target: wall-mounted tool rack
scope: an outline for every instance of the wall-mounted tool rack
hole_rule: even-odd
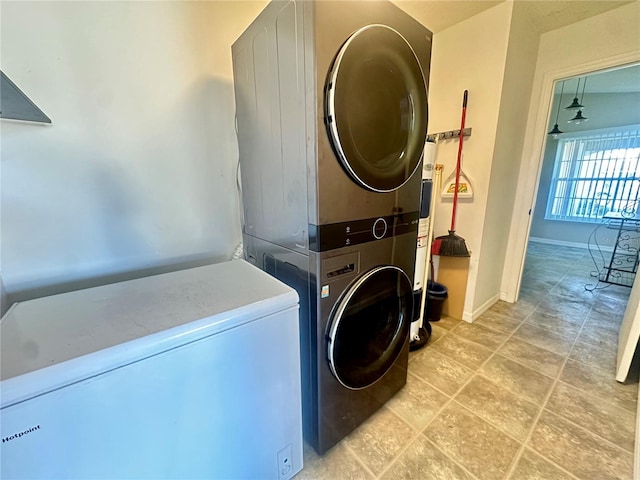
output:
[[[460,134],[460,129],[457,130],[445,131],[427,135],[427,141],[432,142],[439,140],[455,139],[459,138]],[[472,128],[464,128],[463,132],[463,136],[467,137],[471,136]]]

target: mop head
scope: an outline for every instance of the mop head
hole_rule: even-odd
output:
[[[437,255],[444,256],[465,257],[469,257],[470,255],[465,242],[463,238],[455,234],[455,231],[449,230],[448,235],[437,237],[434,241],[432,247],[432,254]]]

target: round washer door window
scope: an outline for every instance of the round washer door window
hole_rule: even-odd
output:
[[[418,167],[422,155],[427,129],[427,95],[422,69],[412,48],[400,33],[386,25],[370,25],[355,32],[342,46],[335,59],[328,77],[325,101],[325,120],[333,149],[346,171],[358,184],[372,191],[386,192],[395,190],[408,181]]]
[[[409,334],[413,303],[412,286],[408,277],[401,269],[391,266],[382,266],[371,270],[357,280],[346,292],[337,304],[331,316],[328,343],[328,357],[331,370],[340,383],[349,389],[360,389],[370,386],[383,376],[392,366],[402,351]]]

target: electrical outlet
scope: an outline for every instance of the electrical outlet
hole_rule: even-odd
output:
[[[287,479],[291,478],[293,470],[292,459],[292,446],[293,445],[289,444],[279,452],[277,456],[278,462],[278,479]]]

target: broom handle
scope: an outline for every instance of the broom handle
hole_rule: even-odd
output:
[[[455,187],[453,199],[453,205],[451,227],[450,231],[455,231],[455,224],[457,207],[458,195],[461,167],[461,158],[463,143],[465,123],[467,103],[468,94],[468,90],[464,91],[463,99],[462,114],[459,138],[459,143],[456,168],[455,181]]]

